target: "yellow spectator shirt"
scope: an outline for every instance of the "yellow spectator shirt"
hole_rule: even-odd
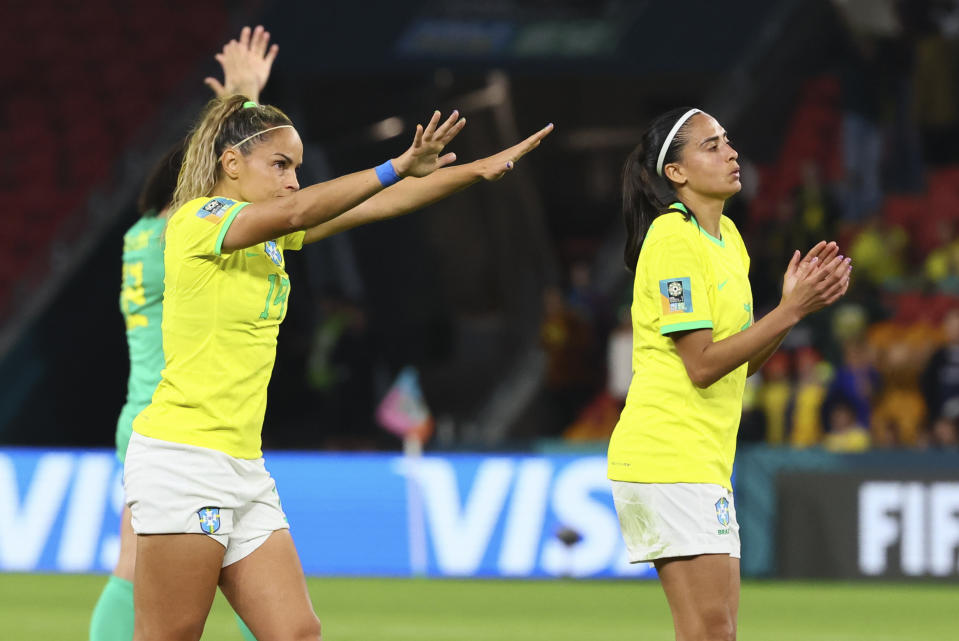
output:
[[[753,321],[752,298],[748,277],[749,258],[743,242],[732,220],[721,216],[719,240],[701,229],[693,216],[687,221],[679,203],[655,219],[644,240],[635,273],[634,297],[631,309],[634,336],[633,376],[623,412],[611,438],[608,453],[608,476],[611,480],[653,483],[714,483],[729,488],[748,364],[742,365],[705,389],[697,388],[690,380],[670,334],[679,331],[710,328],[715,342],[747,329]]]
[[[283,251],[301,249],[305,232],[297,232],[281,238],[231,252],[222,251],[223,238],[236,215],[248,204],[220,197],[193,199],[175,212],[166,227],[164,259],[165,279],[162,326],[165,367],[151,403],[134,420],[133,431],[153,438],[215,449],[244,460],[261,457],[261,432],[269,383],[275,359],[278,328],[286,314],[291,285],[285,267]]]

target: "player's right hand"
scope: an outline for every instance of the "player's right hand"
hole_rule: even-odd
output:
[[[400,157],[391,160],[395,171],[402,177],[412,176],[417,177],[424,177],[441,167],[445,166],[455,161],[456,157],[454,153],[448,153],[442,156],[439,155],[448,143],[462,130],[466,123],[465,118],[459,118],[459,112],[454,110],[446,121],[440,124],[441,113],[437,110],[433,114],[426,128],[417,123],[413,144]]]
[[[834,241],[821,241],[813,247],[800,259],[800,252],[796,250],[791,259],[783,279],[782,294],[782,300],[789,296],[799,279],[806,275],[813,263],[813,257],[820,264],[825,264],[839,253],[838,244]]]
[[[784,298],[783,302],[795,308],[801,318],[836,302],[848,289],[852,270],[850,258],[837,255],[826,261],[820,262],[817,256],[812,258],[806,266],[801,266],[798,279],[789,296]]]

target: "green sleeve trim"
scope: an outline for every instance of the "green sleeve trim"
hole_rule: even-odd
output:
[[[284,249],[295,251],[301,250],[304,244],[306,232],[304,231],[298,231],[290,234],[285,237],[286,240]]]
[[[691,321],[661,326],[660,330],[660,334],[663,335],[679,331],[684,331],[688,330],[713,328],[713,323],[709,320],[701,320],[697,321]]]
[[[244,202],[234,207],[233,211],[229,213],[226,219],[221,223],[221,227],[215,245],[215,255],[221,255],[222,245],[225,236],[230,226],[238,213],[250,203]]]

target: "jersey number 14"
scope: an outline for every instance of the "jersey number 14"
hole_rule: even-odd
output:
[[[266,319],[270,318],[270,310],[271,306],[279,306],[275,319],[282,319],[285,309],[290,287],[290,282],[288,278],[280,276],[276,274],[271,274],[268,276],[270,284],[269,292],[267,294],[263,311],[259,316],[260,319]]]

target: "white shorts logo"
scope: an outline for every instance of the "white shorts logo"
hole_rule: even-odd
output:
[[[728,526],[730,522],[729,503],[727,499],[725,497],[721,498],[715,503],[716,515],[721,528],[717,533],[720,534],[728,534],[729,532]]]
[[[205,507],[197,512],[200,522],[201,529],[208,534],[213,534],[219,530],[221,522],[220,519],[220,508],[214,507]]]

